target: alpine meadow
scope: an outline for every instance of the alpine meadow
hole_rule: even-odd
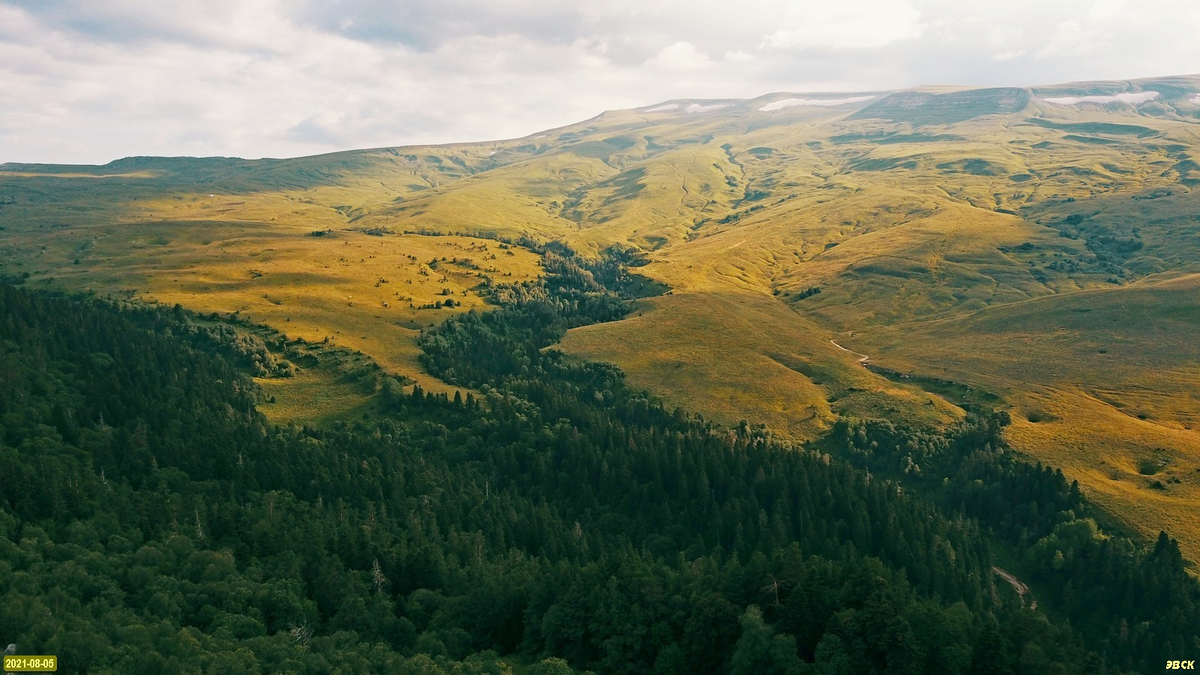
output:
[[[288,159],[130,157],[101,165],[0,164],[0,642],[24,654],[55,654],[65,673],[1149,673],[1200,655],[1200,75],[1043,86],[775,93],[751,99],[681,99],[618,111],[514,140],[370,149]]]

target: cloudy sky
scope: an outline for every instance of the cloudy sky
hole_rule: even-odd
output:
[[[590,117],[606,109],[641,106],[672,98],[750,97],[777,91],[848,91],[934,84],[1018,85],[1200,73],[1200,4],[1192,0],[739,0],[0,0],[0,161],[102,163],[127,155],[295,156],[342,149],[516,137]]]

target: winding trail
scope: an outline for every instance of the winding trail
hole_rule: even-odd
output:
[[[992,569],[995,574],[1010,584],[1020,597],[1023,608],[1026,604],[1027,599],[1030,610],[1036,610],[1038,605],[1036,600],[1032,595],[1027,585],[1022,582],[1014,575],[1004,569],[993,565]]]
[[[1038,606],[1037,601],[1033,596],[1028,586],[1008,571],[998,566],[993,566],[992,571],[1011,586],[1018,595],[1024,608],[1027,604],[1030,610],[1036,610]],[[856,356],[858,363],[866,366],[870,359],[869,355],[863,354],[846,348],[831,339],[830,343],[840,350]]]
[[[857,362],[865,366],[868,362],[870,357],[868,355],[853,351],[843,347],[834,340],[829,341],[840,350],[850,353],[858,357]]]

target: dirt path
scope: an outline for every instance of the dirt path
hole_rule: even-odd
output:
[[[1022,603],[1022,607],[1026,605],[1027,599],[1029,608],[1033,610],[1037,610],[1037,601],[1033,597],[1027,585],[1022,582],[1011,573],[997,566],[992,567],[993,572],[1007,582],[1018,594]]]
[[[830,342],[840,350],[850,353],[858,357],[857,362],[864,365],[868,363],[870,356],[856,352],[843,347],[835,341],[831,339]]]

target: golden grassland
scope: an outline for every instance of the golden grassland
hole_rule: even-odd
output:
[[[1126,524],[1148,534],[1164,529],[1178,537],[1186,558],[1200,561],[1200,542],[1194,537],[1196,508],[1200,503],[1200,444],[1197,433],[1138,419],[1087,392],[1063,387],[1050,389],[1025,391],[1015,397],[1014,423],[1007,432],[1010,440],[1027,454],[1062,469],[1070,478],[1078,480],[1086,495]],[[1154,472],[1144,476],[1142,462],[1149,462]]]
[[[895,329],[860,332],[850,344],[882,355],[881,364],[906,372],[966,382],[1001,393],[1009,403],[1014,421],[1007,438],[1023,453],[1060,468],[1121,521],[1148,535],[1163,527],[1181,537],[1181,545],[1192,560],[1200,559],[1200,541],[1195,536],[1194,510],[1200,503],[1200,342],[1194,339],[1200,320],[1200,278],[1191,274],[1163,279],[1149,278],[1126,286],[1051,296],[1003,306],[962,318],[935,322],[902,333]],[[1141,463],[1150,461],[1160,466],[1153,474],[1143,476]]]
[[[271,421],[281,425],[294,424],[301,426],[305,424],[320,425],[331,421],[358,417],[364,412],[374,409],[371,396],[353,383],[342,381],[331,373],[317,369],[301,369],[296,375],[286,378],[254,378],[262,390],[265,401],[259,403],[258,407]]]
[[[389,235],[375,236],[337,229],[320,237],[294,228],[273,228],[260,223],[200,222],[187,220],[114,225],[58,230],[46,237],[12,236],[0,239],[9,251],[35,263],[28,281],[32,286],[92,291],[98,293],[132,292],[143,300],[184,307],[203,314],[214,313],[264,325],[289,337],[364,353],[387,371],[405,375],[429,391],[450,393],[455,389],[423,373],[417,361],[419,331],[459,312],[486,307],[480,293],[488,279],[501,284],[534,278],[539,272],[538,257],[526,250],[492,241],[454,236]],[[362,403],[350,387],[321,379],[317,371],[306,376],[262,383],[282,403],[264,407],[265,413],[281,421],[296,421],[309,406],[317,417],[326,418],[332,410],[356,410]],[[454,307],[422,308],[451,300]]]
[[[782,438],[799,442],[813,440],[840,415],[902,417],[913,423],[940,425],[961,416],[962,412],[939,398],[912,388],[889,383],[858,365],[856,358],[829,343],[829,333],[795,315],[768,295],[731,291],[727,293],[683,293],[642,301],[632,317],[620,322],[589,326],[570,331],[560,347],[568,352],[621,365],[634,386],[648,389],[669,403],[706,414],[712,420],[731,425],[743,420],[764,424]]]
[[[675,295],[647,305],[635,320],[573,331],[564,348],[621,364],[636,382],[726,421],[739,416],[762,420],[799,438],[820,428],[827,414],[903,417],[915,409],[877,382],[856,385],[877,397],[866,406],[839,411],[828,373],[798,368],[808,382],[794,384],[774,369],[780,350],[818,352],[830,335],[882,366],[918,375],[955,380],[1002,393],[1014,412],[1008,439],[1028,456],[1058,466],[1122,522],[1151,536],[1164,527],[1179,538],[1190,559],[1200,559],[1200,530],[1196,521],[1200,404],[1193,277],[1136,277],[1170,270],[1176,276],[1198,268],[1199,202],[1177,168],[1198,146],[1193,128],[1119,111],[1041,111],[1068,124],[1116,123],[1144,127],[1138,136],[1094,133],[1109,144],[1065,139],[1072,131],[1029,125],[1015,134],[1008,124],[973,122],[966,142],[899,143],[871,148],[830,146],[828,141],[803,139],[745,162],[774,163],[775,187],[766,205],[727,224],[700,220],[691,241],[657,250],[645,272],[675,287]],[[1084,214],[1103,236],[1130,237],[1135,226],[1143,248],[1124,262],[1132,276],[1114,282],[1112,272],[1097,264],[1087,236],[1067,236],[1055,223],[1072,214]],[[763,310],[769,292],[804,318]],[[852,125],[839,121],[825,131],[807,129],[815,137],[845,133]],[[1152,458],[1164,466],[1155,476],[1141,475],[1142,463]],[[696,371],[668,367],[685,350]],[[824,366],[849,356],[832,352],[811,360]],[[799,423],[789,406],[812,417]],[[746,136],[740,147],[767,141]],[[797,194],[781,195],[780,184],[788,184]],[[809,188],[814,176],[823,180],[818,192]],[[814,287],[822,292],[802,299],[801,292]],[[757,289],[756,302],[742,299]]]
[[[390,371],[414,376],[426,389],[448,390],[417,367],[415,331],[454,312],[483,307],[476,288],[485,274],[497,283],[530,278],[539,272],[533,253],[463,236],[422,237],[404,231],[556,239],[590,255],[612,244],[633,244],[650,256],[642,272],[671,286],[671,294],[643,301],[625,321],[571,330],[560,348],[574,355],[615,362],[635,385],[718,421],[764,423],[783,439],[810,441],[841,415],[884,417],[941,426],[964,413],[908,381],[892,382],[857,364],[859,352],[886,369],[969,384],[999,394],[1014,413],[1009,438],[1020,451],[1061,468],[1118,518],[1150,536],[1165,525],[1194,560],[1200,560],[1200,521],[1194,523],[1200,462],[1200,354],[1195,339],[1197,274],[1200,270],[1199,108],[1188,101],[1200,80],[1174,79],[1034,90],[1025,98],[946,88],[928,109],[896,109],[885,98],[841,107],[795,107],[767,113],[757,109],[780,96],[735,103],[713,113],[618,111],[523,139],[441,147],[382,149],[289,160],[123,160],[107,167],[6,167],[0,177],[0,268],[30,275],[29,284],[125,291],[204,312],[236,313],[287,334],[361,351]],[[278,420],[359,414],[362,394],[338,389],[310,371],[290,382],[266,381]],[[1038,100],[1044,94],[1085,93],[1081,87],[1116,91],[1163,90],[1162,98],[1145,106],[1055,106]],[[464,304],[451,309],[415,309],[448,296]],[[1165,463],[1152,477],[1140,473],[1149,459]]]

